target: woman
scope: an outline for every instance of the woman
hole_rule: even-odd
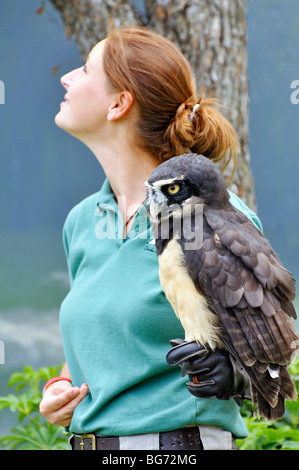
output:
[[[64,241],[72,287],[61,308],[60,323],[66,359],[60,378],[55,378],[46,385],[40,411],[52,422],[69,428],[73,435],[71,448],[122,449],[233,449],[233,437],[245,437],[247,432],[239,413],[239,408],[232,396],[242,396],[244,386],[236,387],[238,372],[234,375],[230,359],[217,351],[210,358],[203,358],[204,368],[207,360],[210,376],[204,371],[198,378],[207,384],[196,398],[190,393],[177,367],[170,367],[165,360],[171,338],[182,338],[183,331],[163,293],[159,282],[157,255],[151,241],[150,225],[144,216],[145,183],[153,170],[165,159],[188,152],[202,154],[226,166],[231,159],[235,163],[237,146],[235,133],[229,123],[213,105],[213,100],[197,96],[189,64],[171,42],[146,29],[131,28],[115,31],[93,48],[84,66],[62,77],[61,82],[66,90],[65,100],[55,119],[57,125],[86,144],[97,158],[107,177],[100,191],[81,202],[68,215],[64,228]],[[183,349],[180,357],[185,360],[184,371],[191,375],[198,371],[198,363],[187,359],[188,351]],[[257,222],[255,215],[231,194],[231,202]]]

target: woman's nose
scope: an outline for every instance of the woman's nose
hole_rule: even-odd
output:
[[[76,77],[80,72],[81,68],[80,68],[73,70],[62,76],[60,80],[62,85],[63,86],[67,89],[72,82],[73,82]]]

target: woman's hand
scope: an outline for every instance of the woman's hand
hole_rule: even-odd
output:
[[[82,384],[81,387],[73,387],[68,381],[59,381],[52,384],[45,392],[42,400],[40,403],[40,413],[47,418],[47,420],[52,424],[59,425],[66,427],[70,425],[75,408],[86,396],[88,392],[88,388],[87,384]]]

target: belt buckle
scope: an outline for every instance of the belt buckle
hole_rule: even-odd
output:
[[[91,451],[92,450],[96,450],[96,436],[93,434],[83,434],[82,436],[81,434],[80,442],[81,450],[84,450],[84,439],[89,438],[91,439],[92,447]]]

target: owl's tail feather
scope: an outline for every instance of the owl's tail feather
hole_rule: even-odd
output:
[[[268,371],[261,373],[256,370],[254,372],[253,368],[248,368],[252,370],[247,372],[251,380],[252,403],[257,403],[260,416],[267,420],[278,420],[284,415],[285,409],[285,400],[295,401],[297,398],[297,392],[288,370],[286,366],[276,366],[278,376],[274,378],[271,377]]]
[[[252,395],[255,395],[255,399],[253,399],[253,403],[257,403],[258,410],[259,411],[255,410],[255,415],[259,415],[266,420],[277,420],[281,418],[284,414],[285,410],[285,399],[280,394],[277,405],[273,408],[265,399],[255,388],[252,384]]]

